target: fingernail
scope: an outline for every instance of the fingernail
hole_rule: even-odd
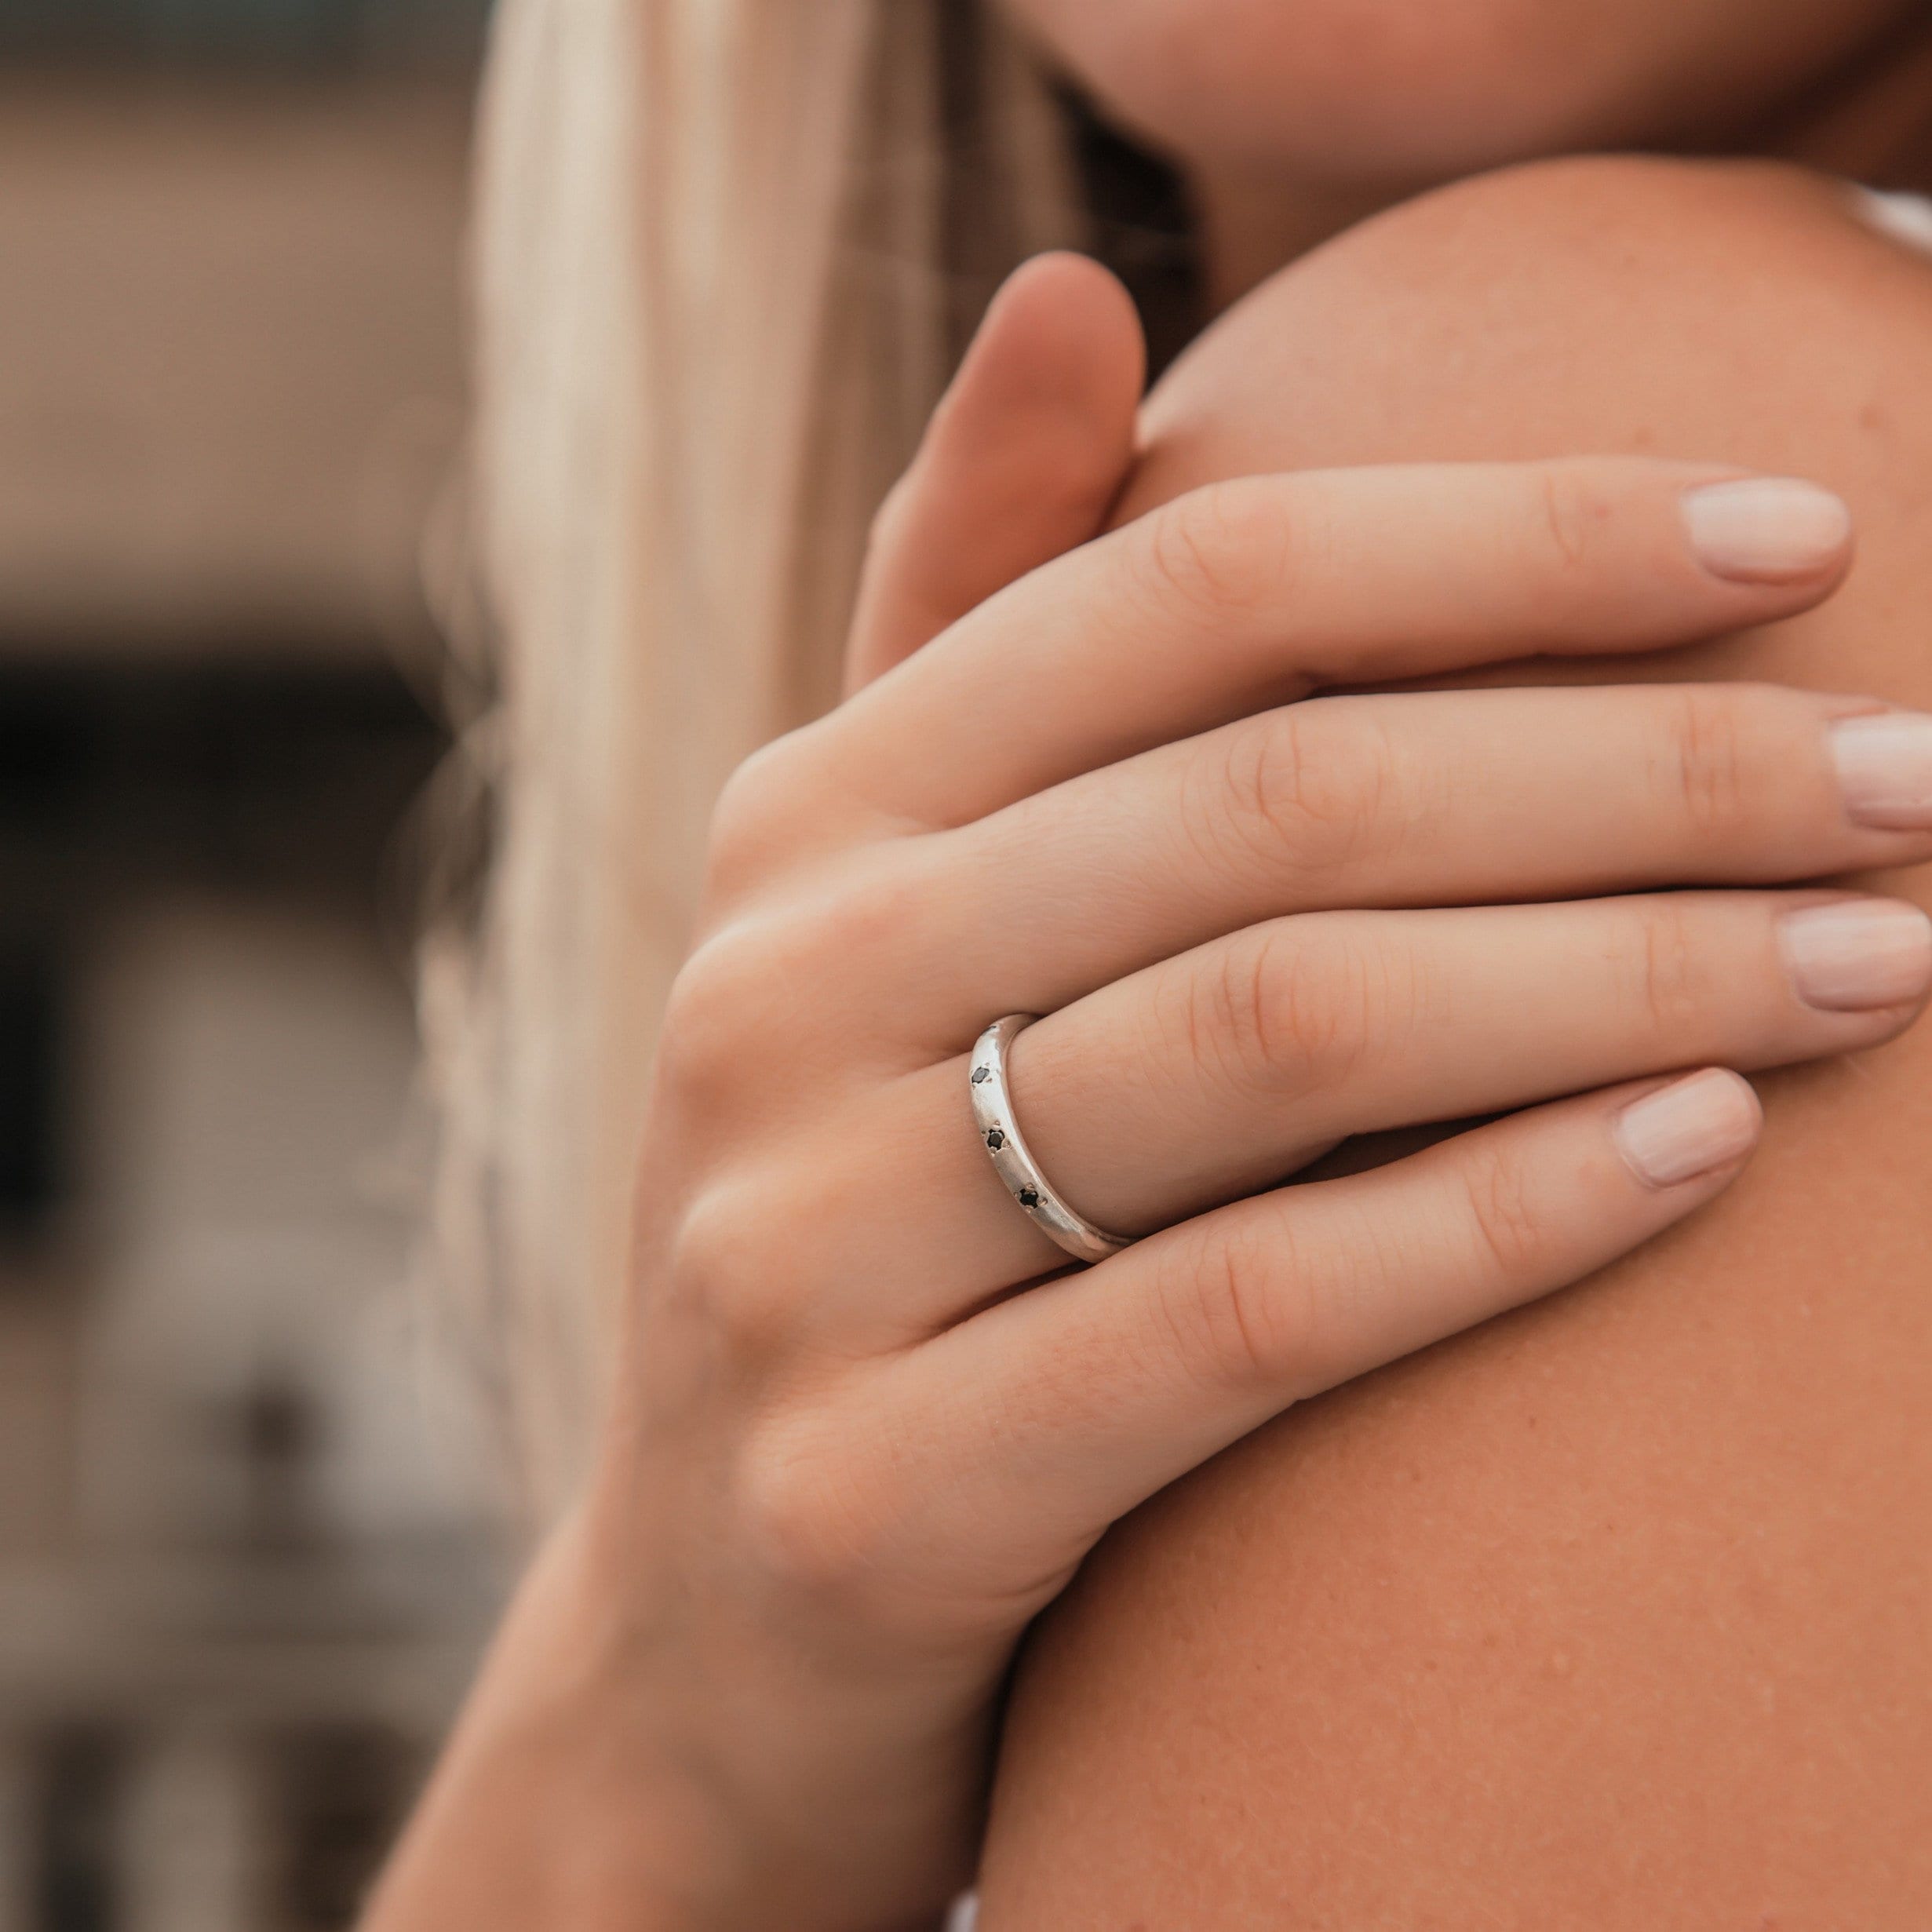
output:
[[[1897,712],[1840,720],[1832,725],[1829,735],[1831,753],[1849,815],[1857,823],[1884,829],[1932,829],[1932,716],[1910,712]]]
[[[1932,920],[1915,906],[1891,899],[1848,899],[1786,913],[1780,921],[1780,944],[1788,970],[1801,997],[1814,1008],[1836,1011],[1857,1011],[1901,1005],[1919,999],[1932,983]]]
[[[1633,1103],[1621,1112],[1613,1130],[1620,1155],[1641,1180],[1655,1187],[1670,1187],[1737,1161],[1751,1151],[1759,1136],[1762,1113],[1748,1082],[1728,1070],[1711,1070],[1689,1076]]]
[[[1850,513],[1840,498],[1814,484],[1793,478],[1752,478],[1698,487],[1685,492],[1681,501],[1691,547],[1708,571],[1726,580],[1750,582],[1779,582],[1814,575],[1839,558],[1851,532]]]

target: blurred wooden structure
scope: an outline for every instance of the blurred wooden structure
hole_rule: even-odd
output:
[[[13,647],[109,650],[367,647],[408,612],[426,498],[446,470],[461,425],[459,253],[465,180],[465,100],[448,86],[401,82],[318,84],[276,75],[210,80],[35,76],[0,79],[0,639]]]
[[[479,21],[469,0],[0,0],[0,1932],[319,1932],[338,1926],[458,1691],[496,1589],[487,1460],[461,1385],[407,1292],[410,1204],[390,1170],[406,1113],[413,1063],[403,839],[443,738],[421,698],[436,643],[420,573],[462,432],[461,251],[468,95]]]

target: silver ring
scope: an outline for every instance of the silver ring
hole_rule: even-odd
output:
[[[1007,1080],[1006,1055],[1012,1042],[1037,1016],[1016,1013],[998,1020],[979,1037],[970,1059],[969,1095],[979,1134],[997,1173],[1022,1210],[1060,1248],[1091,1265],[1132,1245],[1132,1239],[1110,1233],[1088,1221],[1062,1197],[1040,1171],[1016,1121]]]

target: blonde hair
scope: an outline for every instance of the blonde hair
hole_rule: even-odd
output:
[[[687,942],[711,804],[726,774],[758,744],[835,701],[840,643],[871,514],[914,443],[971,318],[1001,272],[1028,252],[1081,239],[1056,111],[1026,50],[963,0],[506,0],[498,19],[483,112],[477,240],[476,526],[498,640],[500,702],[467,736],[499,794],[494,864],[476,933],[431,936],[424,970],[425,1033],[443,1128],[433,1219],[443,1283],[465,1304],[535,1518],[552,1509],[578,1478],[599,1397],[600,1341],[624,1273],[635,1150],[656,1017]],[[958,193],[966,122],[973,125],[971,195]]]

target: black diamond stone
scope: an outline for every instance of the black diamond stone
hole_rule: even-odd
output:
[[[982,1084],[990,1077],[992,1070],[988,1066],[982,1066],[975,1070],[971,1076],[971,1084],[976,1085]]]
[[[997,1128],[988,1132],[986,1137],[987,1146],[996,1152],[1004,1146],[1005,1137],[1002,1131]]]
[[[1030,1208],[1039,1205],[1040,1197],[1037,1190],[1030,1187],[1025,1187],[1019,1190],[1018,1198],[1022,1206]]]

